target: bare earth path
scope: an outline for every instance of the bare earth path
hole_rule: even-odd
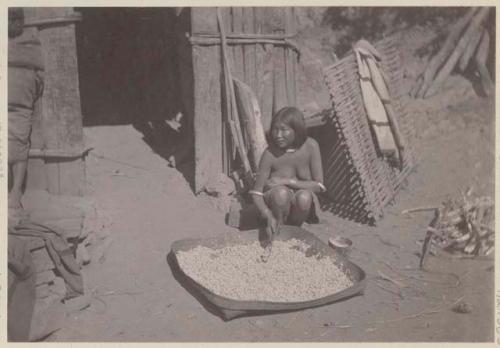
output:
[[[167,342],[192,341],[399,341],[493,341],[493,260],[455,260],[433,257],[428,260],[428,273],[417,272],[419,246],[415,242],[422,238],[426,227],[432,217],[430,213],[420,213],[409,216],[400,215],[401,210],[417,206],[438,204],[470,185],[483,194],[493,195],[494,141],[492,103],[468,93],[457,97],[456,105],[439,105],[439,96],[430,102],[414,102],[414,107],[419,113],[415,128],[418,141],[415,146],[419,161],[418,169],[410,177],[408,187],[399,193],[395,205],[389,208],[387,215],[377,227],[360,226],[337,219],[330,214],[325,214],[325,224],[307,227],[325,241],[334,233],[351,237],[356,248],[351,253],[352,260],[366,270],[369,280],[365,294],[340,303],[299,312],[238,319],[227,322],[210,313],[175,280],[165,259],[172,242],[185,237],[208,236],[221,233],[240,233],[224,226],[224,216],[208,198],[195,198],[181,173],[171,168],[143,142],[140,134],[130,126],[103,127],[86,129],[89,144],[95,147],[94,153],[145,168],[140,169],[93,156],[88,157],[87,170],[91,197],[100,205],[112,224],[109,228],[113,240],[101,262],[94,261],[84,269],[87,288],[93,295],[91,307],[68,318],[67,326],[49,339],[55,341],[162,341]],[[451,311],[451,305],[461,298],[474,307],[471,313],[461,314]],[[380,272],[398,280],[406,286],[399,289],[389,282],[375,281]]]

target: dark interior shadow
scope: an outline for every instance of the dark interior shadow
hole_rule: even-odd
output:
[[[178,17],[174,8],[120,8],[120,7],[89,8],[75,8],[82,14],[82,20],[76,27],[76,37],[80,95],[84,126],[123,125],[131,125],[142,134],[145,142],[149,147],[181,172],[193,189],[194,182],[194,142],[189,135],[192,130],[188,117],[178,117],[184,114],[180,73],[177,42],[180,35],[178,31],[186,26],[179,26],[179,18],[185,21],[189,20],[189,13]]]

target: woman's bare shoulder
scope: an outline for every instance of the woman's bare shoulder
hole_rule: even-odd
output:
[[[264,151],[261,156],[262,159],[271,160],[275,158],[275,157],[272,152],[270,148],[268,146]]]
[[[310,149],[319,149],[319,145],[317,141],[313,138],[309,137],[306,140],[305,145]]]

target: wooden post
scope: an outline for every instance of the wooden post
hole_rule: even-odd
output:
[[[221,78],[221,58],[219,45],[212,46],[192,46],[194,83],[194,120],[195,164],[195,192],[199,192],[211,181],[216,179],[222,171],[222,145]],[[191,9],[191,32],[195,34],[202,32],[218,32],[216,8],[207,8],[197,7]]]
[[[40,120],[35,123],[35,138],[33,142],[36,146],[40,145],[47,149],[55,149],[67,151],[80,151],[83,147],[82,117],[81,112],[76,49],[75,24],[71,20],[59,22],[51,25],[42,24],[37,26],[39,38],[42,44],[43,56],[45,64],[45,77],[44,92],[41,102]],[[82,195],[84,190],[84,163],[82,159],[66,162],[54,161],[45,161],[47,187],[51,194]],[[26,8],[26,17],[27,23],[31,20],[48,23],[55,18],[74,18],[75,14],[73,8],[67,7],[50,8],[45,6],[37,8]]]

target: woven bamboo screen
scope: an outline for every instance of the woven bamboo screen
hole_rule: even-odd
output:
[[[371,132],[363,102],[356,59],[352,51],[344,58],[323,70],[332,101],[332,109],[324,115],[328,122],[320,129],[321,136],[317,137],[321,147],[325,176],[325,184],[328,190],[329,201],[323,207],[344,218],[364,223],[374,223],[382,217],[384,207],[393,200],[395,194],[413,167],[413,160],[409,144],[409,128],[405,121],[407,120],[402,91],[402,70],[397,45],[397,37],[390,37],[379,42],[374,45],[383,57],[381,66],[386,76],[391,99],[405,143],[404,162],[401,170],[392,167],[378,155]]]

